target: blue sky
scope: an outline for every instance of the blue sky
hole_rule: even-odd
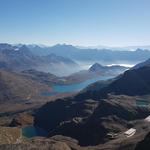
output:
[[[150,45],[150,0],[0,0],[0,42],[17,43],[30,43],[51,45],[59,43],[64,43],[76,45],[89,46],[99,45],[112,46],[120,46],[143,45]]]

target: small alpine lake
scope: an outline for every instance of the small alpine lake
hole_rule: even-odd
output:
[[[42,129],[38,127],[32,126],[27,126],[23,128],[22,129],[22,136],[23,136],[27,138],[31,138],[37,136],[44,136],[42,137],[47,136],[47,132],[46,132]]]

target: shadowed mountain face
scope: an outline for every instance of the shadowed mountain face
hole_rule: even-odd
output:
[[[144,68],[140,68],[136,70],[130,70],[124,73],[122,77],[119,79],[115,81],[111,84],[109,89],[111,90],[112,88],[112,92],[115,92],[117,94],[136,95],[140,95],[149,94],[150,90],[150,85],[149,87],[150,80],[149,76],[150,72],[150,67],[142,67]]]
[[[108,92],[109,93],[112,93],[117,95],[121,95],[121,94],[133,96],[138,95],[145,95],[150,93],[150,77],[149,79],[150,71],[150,67],[142,67],[144,68],[135,69],[126,71],[123,75],[118,76],[116,79],[107,81],[102,84],[100,83],[96,83],[91,86],[90,86],[78,95],[78,97],[84,98],[84,96],[87,97],[87,95],[91,98],[95,99],[99,99],[103,97],[107,97]],[[98,87],[102,87],[103,88],[98,88]],[[106,87],[103,87],[104,86]]]
[[[149,79],[150,71],[150,67],[143,67],[145,68],[140,68],[136,70],[133,70],[125,72],[123,76],[119,79],[115,81],[109,86],[108,90],[110,90],[110,92],[114,92],[116,94],[134,95],[142,95],[149,94],[150,92],[150,77]]]

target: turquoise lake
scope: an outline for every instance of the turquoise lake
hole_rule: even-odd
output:
[[[52,86],[53,92],[46,92],[42,93],[42,95],[47,96],[52,96],[60,93],[75,92],[79,91],[83,89],[89,85],[97,81],[110,79],[114,77],[115,76],[100,76],[102,77],[93,78],[95,79],[90,79],[80,83],[65,85],[54,85]]]
[[[46,136],[47,134],[44,130],[37,127],[32,126],[28,126],[23,128],[22,129],[22,135],[27,138],[31,138],[37,136]]]

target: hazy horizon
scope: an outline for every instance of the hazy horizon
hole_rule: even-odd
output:
[[[120,51],[122,49],[131,50],[133,47],[133,50],[135,50],[139,48],[140,50],[140,48],[145,49],[147,48],[150,49],[150,44],[146,45],[133,45],[123,46],[119,46],[115,45],[117,46],[102,45],[86,45],[88,46],[84,45],[76,45],[69,43],[62,43],[50,44],[34,43],[23,43],[3,42],[0,41],[0,44],[4,44],[19,45],[29,45],[43,47],[51,47],[59,45],[61,46],[65,45],[67,46],[71,46],[81,49],[89,49],[87,48],[92,49],[102,49],[100,48],[108,49],[112,49],[110,48],[115,49],[115,47],[117,51],[120,47]]]

